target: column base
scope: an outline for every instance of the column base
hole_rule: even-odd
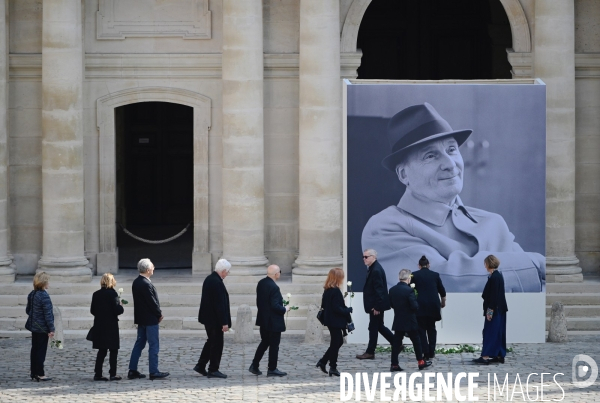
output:
[[[16,275],[16,267],[13,262],[11,257],[4,256],[6,257],[0,258],[0,283],[11,283],[15,281]]]
[[[42,257],[38,263],[38,267],[37,272],[43,271],[51,276],[50,282],[51,281],[82,283],[90,282],[93,274],[88,266],[88,261],[85,257],[69,258],[46,258]]]
[[[227,283],[257,282],[266,276],[267,272],[267,267],[269,262],[267,258],[263,256],[261,257],[230,257],[223,256],[223,258],[229,261],[232,266],[230,273],[226,278]]]
[[[576,256],[572,256],[568,257],[546,257],[546,283],[568,283],[583,282],[582,270],[579,266],[579,261]]]
[[[301,256],[297,258],[297,259],[292,270],[292,283],[323,283],[326,279],[329,272],[332,268],[337,267],[343,268],[343,260],[341,256],[329,257],[325,257],[305,258]]]
[[[108,273],[117,274],[119,266],[118,261],[118,250],[114,252],[101,252],[96,255],[96,271],[98,276]]]
[[[205,277],[209,275],[212,271],[212,257],[210,253],[204,252],[192,252],[192,277]]]

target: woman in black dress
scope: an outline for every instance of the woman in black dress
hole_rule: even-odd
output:
[[[94,324],[87,339],[93,342],[93,348],[98,350],[95,367],[95,373],[94,380],[99,381],[109,381],[102,374],[103,363],[108,351],[110,351],[109,364],[110,362],[110,368],[109,372],[111,381],[117,381],[123,379],[116,375],[118,348],[120,348],[120,340],[119,333],[118,316],[122,314],[124,310],[118,294],[114,288],[116,285],[116,281],[111,273],[105,273],[101,279],[101,289],[93,293],[90,313],[94,316]]]
[[[321,307],[324,309],[324,324],[327,326],[331,336],[330,346],[323,356],[318,362],[316,366],[320,368],[323,372],[327,373],[326,365],[329,361],[330,366],[329,375],[340,376],[337,365],[338,352],[343,343],[343,338],[346,334],[347,324],[351,322],[352,307],[346,307],[342,293],[340,288],[344,279],[344,271],[340,268],[332,268],[328,274],[324,287],[325,290],[323,294]]]
[[[488,280],[482,293],[483,303],[483,313],[485,317],[483,333],[483,343],[481,356],[473,361],[479,364],[488,364],[491,362],[497,362],[504,363],[504,359],[506,354],[506,314],[508,310],[505,295],[504,279],[501,273],[498,269],[500,262],[494,255],[490,255],[484,259],[484,265],[489,274]]]

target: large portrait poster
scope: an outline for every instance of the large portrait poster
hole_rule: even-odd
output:
[[[370,83],[356,80],[345,84],[345,189],[346,269],[354,291],[361,292],[366,278],[366,267],[362,259],[364,249],[373,249],[386,273],[388,288],[398,283],[398,274],[401,269],[419,270],[418,262],[423,255],[429,260],[431,270],[438,272],[448,293],[480,295],[489,277],[482,262],[491,253],[499,259],[507,294],[535,295],[544,296],[545,286],[545,172],[546,150],[545,85],[539,80],[480,83],[410,83],[406,82]],[[468,300],[480,307],[482,302],[471,297]]]

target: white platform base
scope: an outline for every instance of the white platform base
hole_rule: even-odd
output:
[[[458,293],[447,295],[447,306],[442,309],[443,320],[437,323],[437,344],[452,344],[473,343],[480,344],[482,340],[482,332],[484,321],[481,294],[477,293]],[[545,311],[546,297],[545,293],[508,293],[506,297],[509,310],[507,314],[507,343],[545,343],[545,326],[546,316]],[[369,316],[364,312],[362,294],[356,292],[351,304],[355,311],[352,315],[356,330],[348,336],[347,341],[354,344],[368,343],[368,328]],[[393,322],[393,310],[385,311],[385,324],[390,330]],[[378,344],[388,344],[384,337],[379,335]],[[345,302],[349,305],[349,296]],[[411,343],[407,339],[405,343]]]

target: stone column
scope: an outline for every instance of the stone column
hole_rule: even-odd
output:
[[[319,282],[325,278],[330,268],[342,265],[341,250],[342,233],[341,226],[342,168],[342,94],[340,70],[340,53],[339,0],[302,0],[300,4],[299,117],[299,158],[300,162],[299,183],[299,254],[293,270],[293,282]]]
[[[82,88],[83,73],[82,12],[81,0],[43,0],[42,94],[42,177],[43,199],[43,253],[38,265],[38,271],[45,271],[59,281],[91,281],[91,270],[87,267],[88,261],[84,255],[84,189],[83,185]]]
[[[222,198],[223,202],[223,255],[232,265],[231,276],[265,276],[267,261],[264,253],[264,135],[263,112],[263,43],[262,0],[223,0],[222,98],[223,126]]]
[[[8,218],[8,125],[7,114],[8,100],[8,0],[0,0],[0,282],[13,282],[15,279],[15,268],[9,252],[10,237]]]
[[[575,25],[573,0],[544,0],[535,2],[535,39],[534,74],[546,83],[547,95],[547,161],[546,232],[547,282],[577,282],[583,280],[579,261],[575,255],[575,98],[574,33]]]

